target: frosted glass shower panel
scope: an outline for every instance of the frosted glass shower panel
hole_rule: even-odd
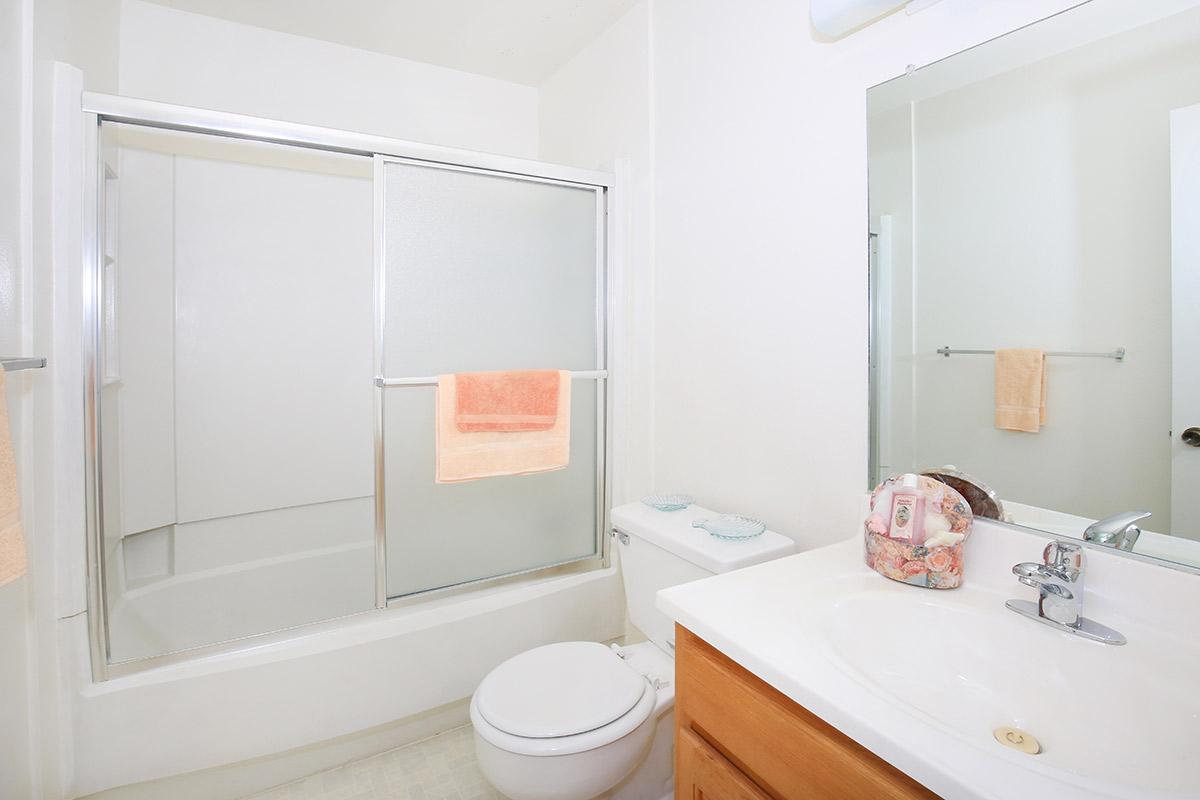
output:
[[[552,184],[499,175],[400,163],[385,164],[385,318],[384,375],[395,377],[466,371],[534,368],[597,369],[597,213],[600,193],[590,188]]]
[[[597,396],[595,380],[575,381],[572,394],[572,434],[569,466],[564,470],[533,475],[491,478],[455,484],[434,484],[434,389],[430,387],[395,388],[384,391],[386,475],[387,584],[389,596],[395,597],[588,557],[596,552],[597,472],[596,446]]]
[[[384,323],[383,376],[391,378],[421,377],[463,371],[552,368],[582,371],[603,369],[603,197],[600,190],[496,174],[393,162],[384,164]],[[395,597],[595,556],[601,491],[604,382],[578,378],[572,382],[572,431],[570,467],[557,472],[444,485],[434,483],[434,387],[398,386],[383,389],[388,596]]]

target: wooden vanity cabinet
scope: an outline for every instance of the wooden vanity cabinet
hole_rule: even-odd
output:
[[[676,626],[676,800],[905,800],[937,798],[935,794],[779,692],[682,626]]]

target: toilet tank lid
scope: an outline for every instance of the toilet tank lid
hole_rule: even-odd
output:
[[[614,508],[611,513],[612,526],[622,532],[649,542],[712,573],[722,573],[781,557],[796,552],[795,541],[769,530],[753,538],[737,541],[720,540],[701,529],[692,527],[692,521],[718,516],[716,512],[694,505],[678,511],[660,511],[640,502],[634,502]]]

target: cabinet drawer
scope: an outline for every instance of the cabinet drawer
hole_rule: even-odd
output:
[[[677,744],[677,795],[694,800],[771,800],[766,794],[711,746],[692,731],[680,728]]]
[[[937,798],[933,793],[753,675],[682,626],[676,628],[678,742],[682,751],[686,730],[696,734],[770,796],[782,800],[837,798],[841,800],[909,800]]]

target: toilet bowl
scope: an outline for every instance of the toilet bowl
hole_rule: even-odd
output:
[[[502,793],[513,800],[582,800],[599,796],[617,787],[616,797],[655,800],[670,793],[671,757],[644,765],[659,726],[673,724],[673,661],[649,642],[615,650],[594,642],[563,642],[536,648],[514,657],[489,674],[472,698],[470,714],[475,733],[477,760],[482,773]],[[622,792],[618,786],[642,763],[639,785],[650,783],[649,788]]]
[[[725,541],[692,527],[690,522],[713,514],[696,506],[675,512],[662,512],[637,503],[613,509],[611,517],[615,529],[630,622],[650,640],[625,647],[610,647],[594,642],[560,642],[527,650],[500,664],[484,678],[471,699],[470,715],[475,731],[477,761],[484,777],[510,800],[590,800],[599,796],[616,800],[662,800],[673,795],[674,630],[672,621],[653,607],[657,590],[790,554],[796,550],[792,540],[769,531],[746,541]]]

